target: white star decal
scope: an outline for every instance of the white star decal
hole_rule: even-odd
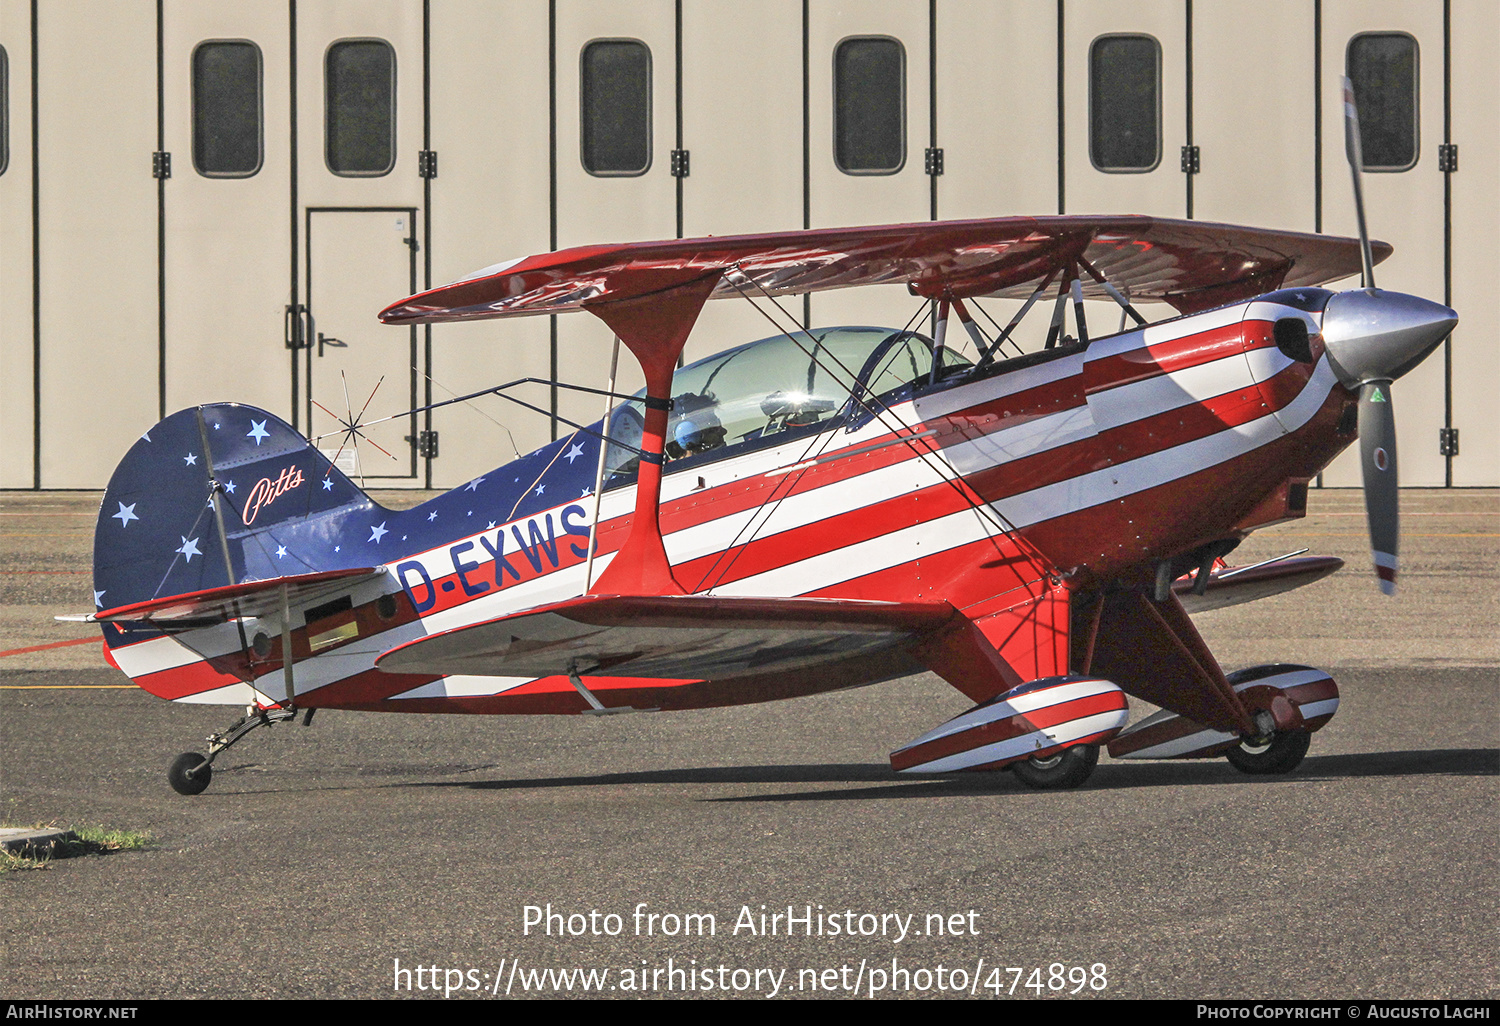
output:
[[[496,528],[496,522],[492,520],[488,522],[486,530]]]
[[[186,465],[191,466],[196,464],[197,458],[195,454],[190,453],[183,457]]]
[[[482,476],[475,479],[466,486],[464,490],[475,491],[480,483],[482,483],[486,478]]]
[[[224,490],[231,495],[235,494],[236,486],[232,480],[226,482],[224,486]]]
[[[278,558],[282,558],[286,556],[287,551],[284,545],[277,547],[275,554]]]
[[[333,483],[330,477],[325,477],[322,484],[323,491],[332,491]]]
[[[128,506],[122,503],[118,503],[119,511],[110,517],[120,519],[123,527],[127,526],[129,521],[141,519],[134,512],[137,504],[131,504]]]
[[[473,511],[471,510],[466,513],[466,516],[471,516],[473,515]]]
[[[207,504],[208,508],[213,508],[214,504],[213,496],[211,494],[207,499]]]
[[[583,447],[581,443],[577,443],[572,446],[565,455],[570,464],[579,457],[583,455]]]
[[[587,488],[583,488],[581,491],[581,497],[589,495],[591,493],[591,489]]]
[[[371,537],[366,541],[371,542],[378,543],[385,533],[389,533],[385,527],[384,520],[380,525],[371,527]]]
[[[536,490],[535,494],[539,496],[543,495],[545,489],[545,485],[539,485]]]
[[[198,538],[189,539],[184,536],[180,536],[183,544],[175,551],[185,556],[185,562],[191,563],[191,558],[195,555],[203,555],[197,546]]]
[[[95,590],[93,594],[96,607],[102,608],[102,595],[105,594],[105,590]]]
[[[266,429],[266,420],[256,422],[252,420],[252,430],[245,437],[254,438],[258,447],[264,438],[269,437],[269,433]]]
[[[152,441],[149,435],[149,430],[141,435],[141,439],[150,442]]]
[[[435,521],[438,515],[436,511],[432,511],[427,518],[429,522]]]
[[[337,553],[341,551],[341,546],[335,546],[335,550],[333,550]]]

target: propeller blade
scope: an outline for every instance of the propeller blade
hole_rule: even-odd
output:
[[[1352,82],[1347,76],[1342,79],[1343,93],[1346,156],[1351,170],[1353,191],[1362,256],[1362,287],[1371,289],[1376,288],[1373,272],[1373,258],[1367,228],[1362,189],[1362,154],[1358,115]]]
[[[1381,591],[1387,595],[1394,594],[1398,567],[1399,522],[1396,435],[1389,380],[1373,380],[1362,383],[1358,403],[1358,431],[1365,500],[1373,560]]]

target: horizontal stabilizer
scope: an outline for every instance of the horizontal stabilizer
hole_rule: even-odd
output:
[[[1196,613],[1223,608],[1280,594],[1318,581],[1342,568],[1345,562],[1337,557],[1322,556],[1280,560],[1269,564],[1241,569],[1227,568],[1212,575],[1203,595],[1193,594],[1192,578],[1179,579],[1172,588],[1187,613]]]
[[[386,573],[385,567],[365,567],[334,570],[248,582],[135,603],[98,612],[91,619],[98,622],[148,623],[166,629],[176,626],[195,626],[242,617],[261,617],[278,613],[282,604],[281,589],[285,585],[288,605],[295,607],[336,591],[346,591],[354,584]]]
[[[918,642],[961,615],[947,602],[901,603],[843,599],[683,595],[587,595],[410,642],[377,659],[377,668],[385,672],[522,676],[584,674],[592,676],[719,680],[801,671],[874,655]]]

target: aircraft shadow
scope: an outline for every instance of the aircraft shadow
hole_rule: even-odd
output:
[[[1010,792],[1020,794],[1035,793],[1013,777],[1002,773],[943,776],[899,777],[884,763],[704,767],[574,776],[478,781],[429,782],[391,786],[461,787],[479,790],[524,790],[541,788],[618,786],[632,784],[874,784],[785,793],[706,798],[713,802],[773,802],[878,799],[913,799]],[[1249,777],[1220,760],[1146,763],[1110,763],[1100,767],[1083,790],[1143,787],[1242,784],[1250,782],[1290,784],[1360,778],[1440,776],[1480,777],[1500,775],[1500,748],[1404,751],[1309,757],[1292,776]]]

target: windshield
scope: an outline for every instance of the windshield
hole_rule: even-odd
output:
[[[865,383],[865,391],[880,398],[932,375],[932,341],[919,334],[875,327],[831,327],[796,336],[780,335],[752,342],[687,365],[674,373],[665,455],[669,462],[720,450],[741,451],[819,431],[837,419],[850,399],[850,379]],[[627,403],[613,413],[610,424],[606,476],[614,484],[634,474],[643,426],[639,403]],[[942,357],[944,370],[969,363],[949,349]]]

